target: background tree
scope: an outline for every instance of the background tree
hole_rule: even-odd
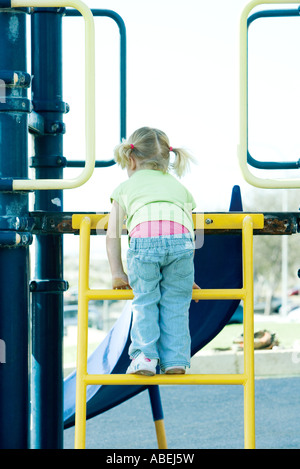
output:
[[[270,307],[272,299],[275,295],[281,297],[282,275],[282,250],[283,236],[254,236],[254,266],[255,302],[265,302],[265,314],[270,313]],[[300,203],[300,190],[272,190],[254,189],[248,193],[244,205],[244,210],[251,212],[280,212],[284,211],[291,212],[298,212]],[[297,286],[300,286],[300,281],[297,274],[300,264],[300,234],[285,237],[287,245],[287,289]]]

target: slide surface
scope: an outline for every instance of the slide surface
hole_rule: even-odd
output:
[[[240,234],[207,234],[204,240],[203,246],[195,251],[195,282],[202,288],[242,288],[242,239]],[[125,373],[129,363],[128,349],[130,342],[131,312],[131,302],[128,301],[121,315],[103,341],[88,359],[88,372],[99,374],[118,374]],[[240,300],[201,300],[197,303],[192,301],[190,309],[190,329],[192,342],[191,350],[192,356],[201,349],[215,337],[230,320],[239,304]],[[106,411],[147,389],[147,386],[97,385],[99,386],[87,386],[87,419]],[[64,423],[65,429],[75,424],[76,370],[64,380]],[[239,186],[234,186],[231,199],[229,211],[243,211]]]

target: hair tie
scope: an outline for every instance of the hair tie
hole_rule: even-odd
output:
[[[171,145],[169,148],[170,151],[173,151],[173,147]]]
[[[132,143],[131,145],[130,143],[131,149],[134,149],[134,145]]]

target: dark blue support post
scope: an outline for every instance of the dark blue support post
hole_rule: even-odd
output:
[[[167,449],[167,444],[164,423],[164,418],[163,411],[160,394],[159,386],[155,385],[148,386],[149,397],[152,411],[153,419],[155,425],[158,447],[160,449]]]
[[[36,240],[36,253],[35,280],[31,282],[32,300],[32,417],[33,421],[32,447],[43,449],[58,449],[63,447],[63,292],[66,288],[66,284],[63,280],[63,242],[62,235],[37,235]],[[65,9],[55,8],[36,8],[32,14],[32,72],[33,78],[32,89],[34,110],[43,122],[43,131],[33,133],[34,155],[31,160],[31,166],[35,168],[36,178],[49,178],[58,179],[63,177],[63,168],[65,161],[63,154],[63,136],[64,130],[63,115],[67,110],[67,106],[62,99],[62,17]],[[34,209],[49,212],[59,212],[63,210],[63,194],[61,190],[36,191]],[[49,279],[52,286],[49,291]]]
[[[28,312],[29,254],[30,234],[26,233],[16,234],[21,218],[28,216],[28,193],[0,192],[0,215],[2,240],[0,244],[0,333],[1,345],[0,368],[0,449],[27,449],[29,442],[29,316]],[[0,32],[1,36],[0,61],[0,177],[9,178],[28,178],[28,173],[28,115],[31,105],[27,97],[27,88],[30,84],[30,77],[26,72],[26,9],[9,10],[0,10]],[[16,240],[7,246],[9,238]],[[2,231],[3,226],[7,226],[7,232]],[[0,7],[6,6],[2,0]]]
[[[155,385],[151,385],[148,389],[151,406],[153,418],[154,421],[159,420],[163,420],[164,418],[161,400],[159,388],[159,386]]]

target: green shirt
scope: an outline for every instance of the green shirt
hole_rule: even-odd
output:
[[[130,233],[134,227],[141,223],[146,221],[163,220],[167,220],[179,223],[186,227],[194,235],[194,228],[191,213],[196,207],[194,199],[190,192],[174,177],[168,173],[164,173],[157,170],[138,170],[127,180],[119,185],[113,192],[111,196],[111,201],[115,200],[123,209],[127,216],[127,230]]]

